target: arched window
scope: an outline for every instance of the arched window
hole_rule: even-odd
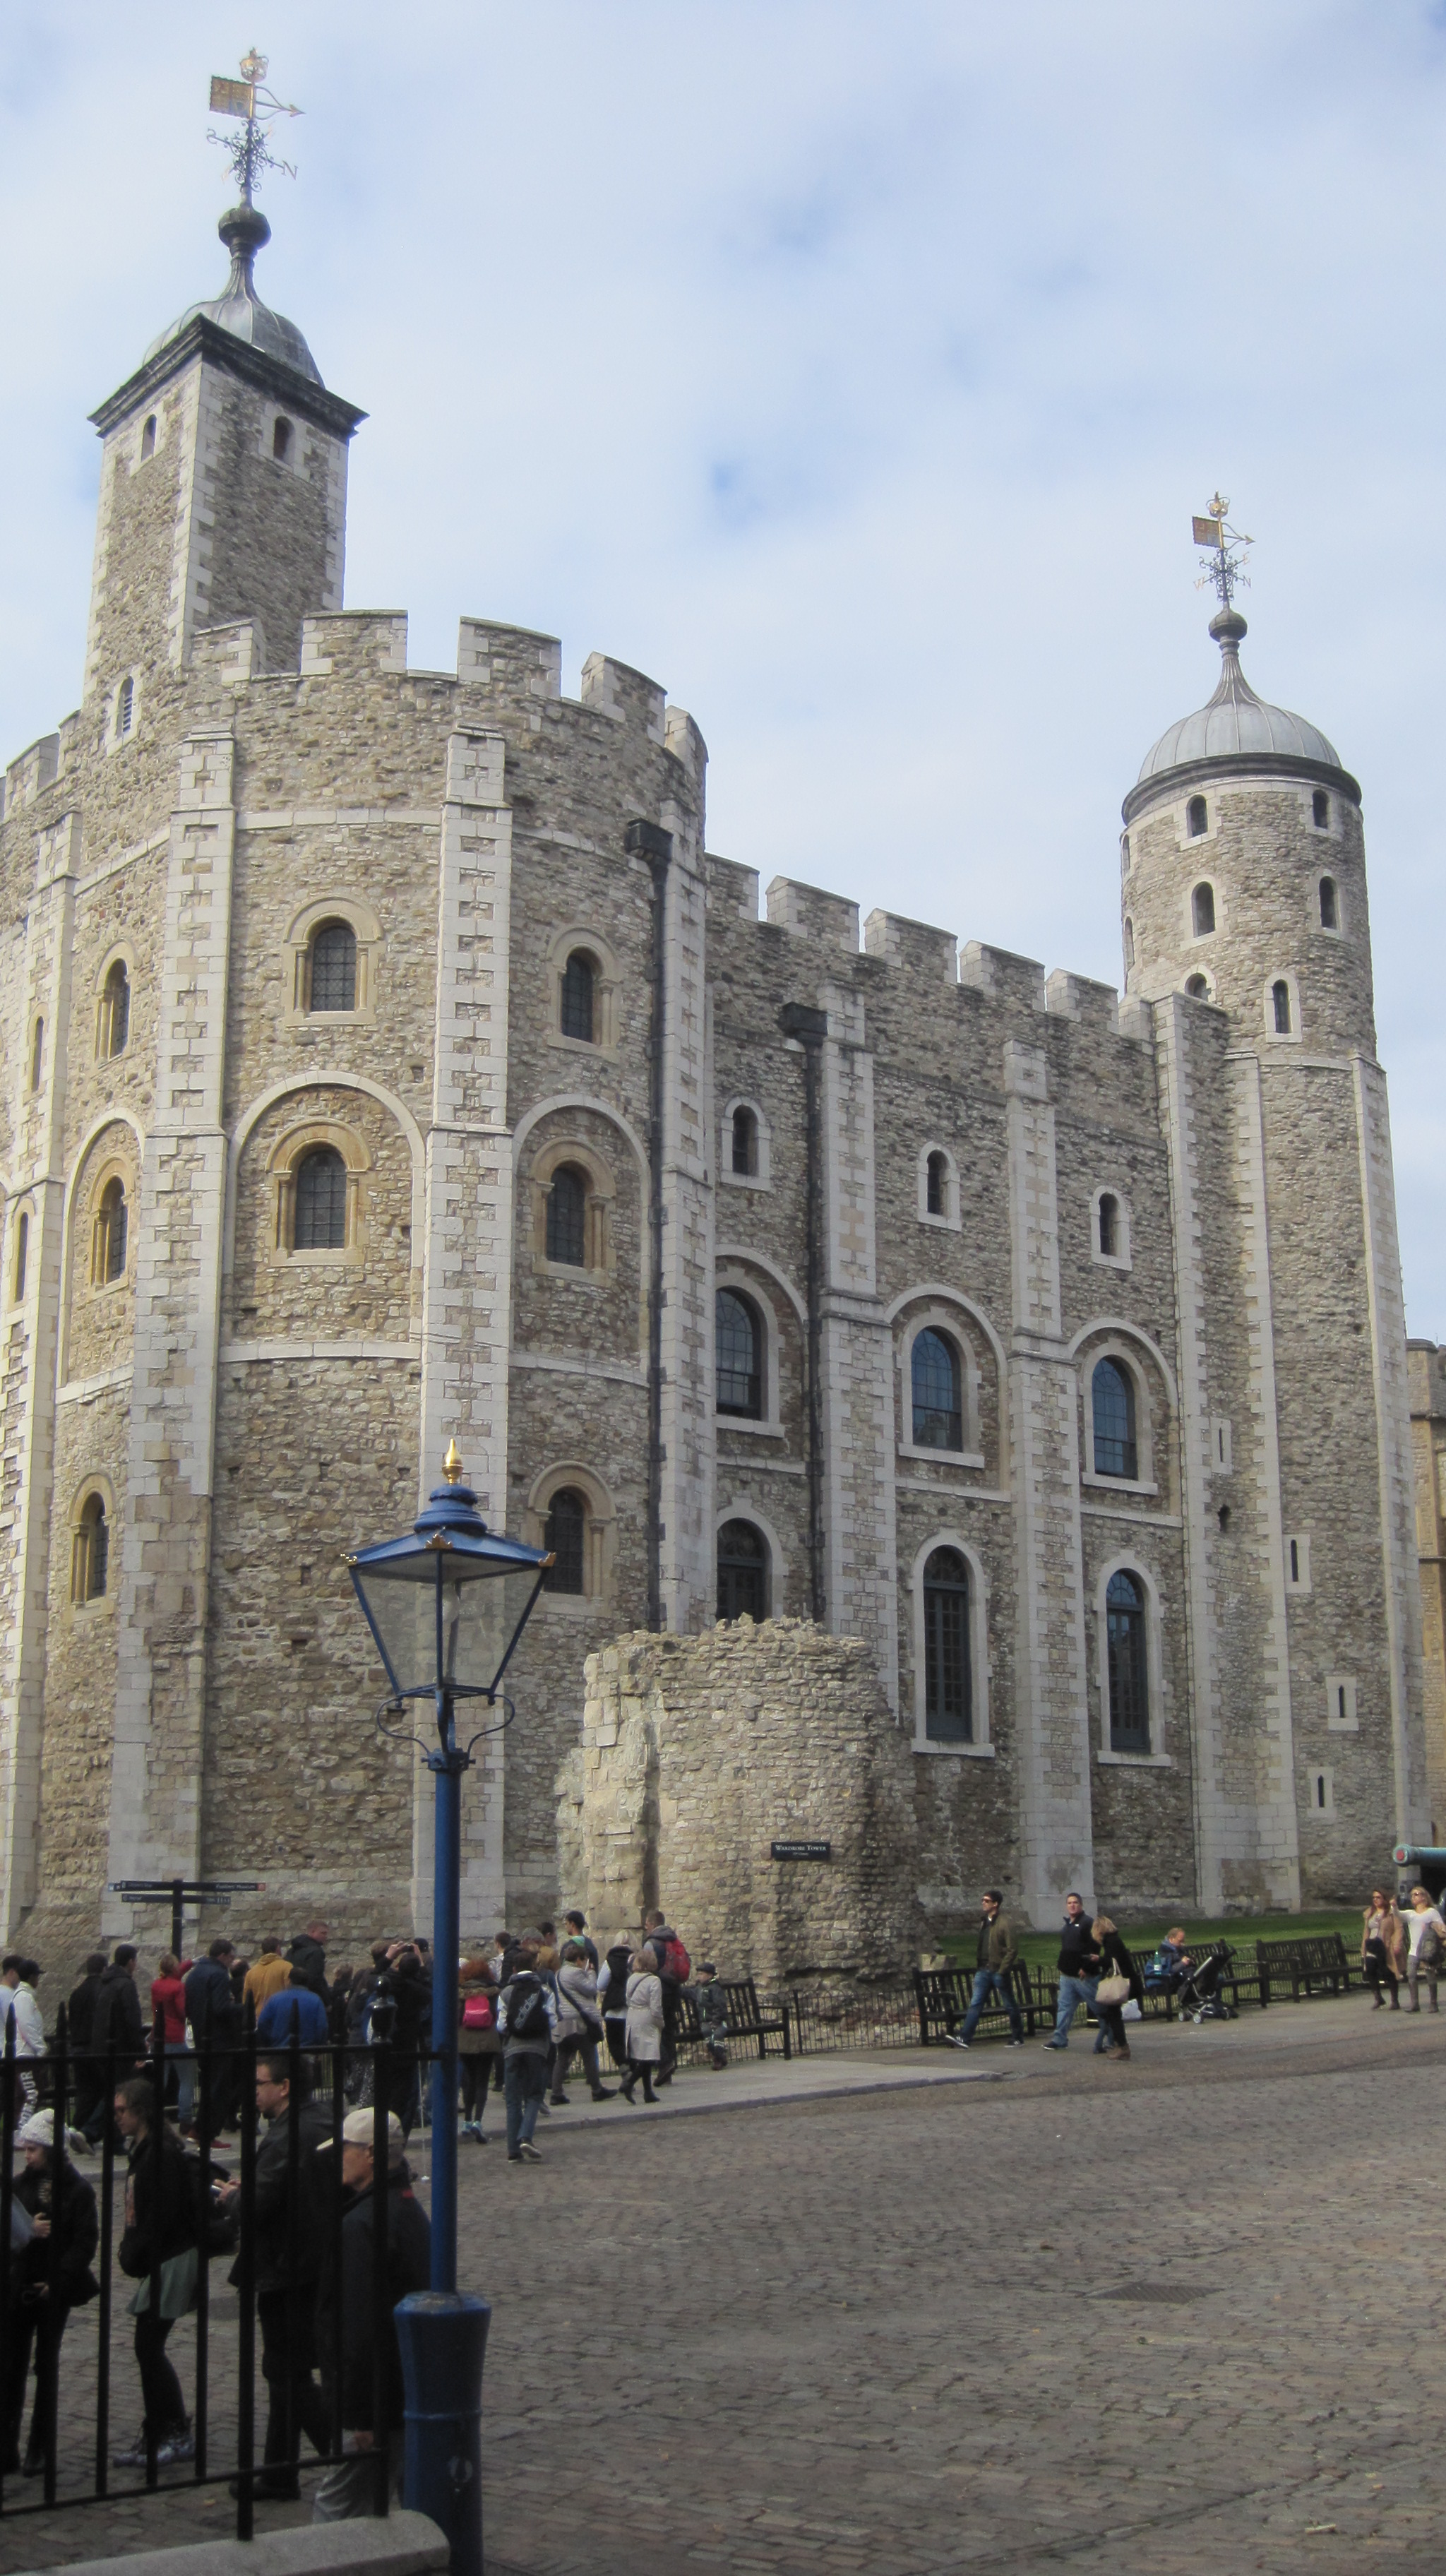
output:
[[[127,1047],[129,1028],[130,988],[127,970],[123,961],[117,958],[107,973],[102,991],[98,1019],[98,1053],[102,1060],[117,1057]]]
[[[717,1291],[715,1310],[716,1406],[718,1413],[760,1420],[763,1414],[761,1365],[763,1341],[761,1321],[751,1302],[731,1288]]]
[[[1207,979],[1203,974],[1195,973],[1187,979],[1185,987],[1186,994],[1192,998],[1209,999],[1209,988]]]
[[[956,1348],[941,1332],[927,1328],[915,1336],[911,1356],[912,1445],[958,1451],[963,1448],[960,1359]]]
[[[1330,817],[1329,798],[1326,791],[1318,788],[1313,792],[1312,803],[1313,824],[1318,828],[1328,828]]]
[[[72,1536],[71,1602],[79,1606],[106,1594],[108,1573],[108,1527],[103,1498],[95,1492],[86,1498]]]
[[[732,1111],[731,1128],[731,1171],[738,1176],[756,1176],[758,1168],[758,1128],[755,1112],[746,1105],[739,1105]]]
[[[767,1543],[760,1532],[747,1522],[732,1519],[720,1528],[717,1545],[717,1613],[719,1619],[730,1622],[744,1616],[763,1621],[769,1614],[769,1567]]]
[[[298,1251],[344,1249],[346,1244],[346,1213],[347,1173],[344,1158],[336,1148],[323,1145],[306,1152],[297,1167],[295,1177],[293,1248]]]
[[[1291,1003],[1288,983],[1283,979],[1279,979],[1272,985],[1272,1006],[1274,1031],[1278,1034],[1289,1034],[1291,1030]]]
[[[1148,1666],[1144,1588],[1135,1575],[1119,1570],[1109,1580],[1106,1597],[1110,1748],[1114,1752],[1148,1753],[1150,1749]]]
[[[1319,910],[1321,927],[1334,932],[1339,926],[1337,891],[1334,879],[1327,875],[1319,881]]]
[[[1202,795],[1190,798],[1187,807],[1187,832],[1190,837],[1203,837],[1208,829],[1208,821],[1206,800]]]
[[[1120,849],[1122,877],[1129,874],[1131,866],[1131,852],[1130,837],[1127,831],[1121,837]]]
[[[966,1562],[955,1549],[935,1549],[925,1564],[923,1582],[925,1685],[925,1727],[928,1738],[948,1742],[973,1741],[973,1704],[969,1607],[969,1574]]]
[[[149,415],[143,425],[140,447],[140,462],[148,461],[154,455],[157,435],[157,420],[155,415]]]
[[[937,1148],[928,1155],[926,1170],[926,1207],[929,1214],[936,1216],[948,1216],[948,1186],[949,1176],[947,1156]]]
[[[1209,883],[1203,882],[1194,887],[1191,900],[1193,933],[1198,937],[1213,933],[1216,927],[1215,903],[1213,889]]]
[[[44,1022],[42,1017],[36,1020],[32,1037],[29,1090],[34,1093],[40,1089],[43,1069]]]
[[[127,675],[121,682],[117,698],[115,730],[118,738],[126,738],[133,728],[135,691],[133,676]]]
[[[1132,921],[1127,916],[1124,923],[1124,957],[1127,971],[1132,971],[1135,963],[1135,945]]]
[[[562,1164],[553,1174],[548,1193],[546,1219],[546,1252],[548,1260],[569,1266],[584,1267],[586,1262],[587,1179],[583,1171],[574,1165]]]
[[[585,1551],[587,1508],[585,1497],[577,1489],[563,1488],[553,1495],[546,1518],[543,1544],[557,1559],[545,1578],[545,1588],[551,1592],[580,1595],[585,1592]]]
[[[560,1030],[564,1037],[593,1043],[595,1026],[595,960],[584,950],[574,950],[568,957],[562,977],[560,1007]]]
[[[274,423],[272,443],[272,456],[279,461],[285,461],[289,458],[293,435],[293,425],[289,419],[279,416]]]
[[[92,1259],[92,1285],[102,1286],[122,1280],[125,1272],[127,1252],[128,1214],[124,1185],[119,1177],[112,1177],[102,1192],[94,1224]]]
[[[1111,1193],[1102,1193],[1098,1205],[1098,1248],[1102,1255],[1112,1258],[1119,1255],[1119,1201]]]
[[[28,1258],[29,1215],[23,1210],[18,1219],[16,1229],[13,1282],[13,1295],[16,1303],[22,1301],[25,1293]]]
[[[308,1008],[313,1013],[354,1011],[356,1004],[357,948],[355,932],[349,922],[339,920],[320,924],[311,941],[309,965]]]
[[[1093,1372],[1092,1393],[1094,1473],[1137,1481],[1137,1455],[1134,1387],[1128,1371],[1112,1358],[1099,1360]]]

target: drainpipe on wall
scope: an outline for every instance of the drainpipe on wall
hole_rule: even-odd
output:
[[[806,1385],[808,1532],[811,1617],[822,1625],[826,1619],[823,1510],[823,1407],[821,1338],[824,1279],[822,1183],[822,1048],[827,1032],[827,1014],[818,1008],[790,1002],[779,1012],[783,1034],[801,1045],[804,1058],[805,1110],[805,1181],[807,1337]]]
[[[653,876],[648,1134],[650,1259],[648,1324],[647,1628],[655,1633],[663,1627],[661,1574],[662,1408],[663,1193],[666,975],[665,970],[667,884],[674,837],[660,826],[638,817],[625,826],[624,845],[627,855],[646,857]]]

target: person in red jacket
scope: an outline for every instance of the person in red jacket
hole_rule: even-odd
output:
[[[194,2136],[194,2057],[187,2044],[184,1980],[193,1962],[180,1962],[171,1952],[162,1952],[150,1991],[152,2021],[160,2023],[164,2054],[168,2064],[167,2094],[169,2090],[169,2064],[175,2062],[178,2088],[177,2117],[182,2135]]]

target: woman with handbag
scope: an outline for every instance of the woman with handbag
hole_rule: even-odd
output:
[[[1428,1987],[1431,2012],[1438,2012],[1438,1975],[1446,1949],[1446,1921],[1434,1903],[1427,1889],[1418,1885],[1411,1890],[1411,1912],[1405,1919],[1404,1925],[1409,1941],[1407,1972],[1411,2012],[1419,2012],[1418,1978],[1424,1975]]]
[[[138,2284],[128,2307],[135,2320],[134,2344],[145,2414],[135,2442],[111,2455],[114,2467],[146,2467],[149,2436],[159,2467],[194,2459],[196,2448],[179,2381],[164,2348],[174,2322],[195,2307],[199,2264],[197,2195],[201,2170],[158,2112],[154,2089],[146,2078],[130,2078],[115,2096],[116,2119],[129,2153],[124,2229],[117,2258],[121,2272]]]
[[[1407,1946],[1405,1931],[1394,1897],[1377,1887],[1363,1916],[1362,1961],[1364,1974],[1373,1991],[1373,2009],[1382,2009],[1381,1984],[1387,1985],[1392,2010],[1400,2010],[1398,1984],[1406,1969]]]
[[[1091,1925],[1091,1939],[1100,1951],[1101,1969],[1094,2001],[1099,2025],[1094,2053],[1106,2055],[1115,2060],[1128,2060],[1131,2054],[1124,2030],[1123,2007],[1127,1999],[1143,2000],[1143,1981],[1112,1919],[1101,1915]]]
[[[626,1989],[626,2043],[628,2074],[620,2088],[624,2099],[633,2104],[635,2086],[641,2077],[645,2105],[657,2104],[652,2079],[661,2059],[664,2018],[661,1982],[656,1972],[656,1958],[653,1949],[646,1945],[632,1953]]]
[[[493,2061],[500,2051],[501,2042],[496,2023],[496,1984],[487,1961],[479,1955],[462,1959],[459,1975],[459,2007],[458,2052],[462,2113],[461,2137],[476,2144],[485,2143],[482,2120]]]

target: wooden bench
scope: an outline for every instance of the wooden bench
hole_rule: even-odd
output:
[[[757,2040],[760,2060],[767,2055],[767,2041],[771,2036],[781,2038],[784,2059],[792,2059],[792,2044],[786,2010],[775,2013],[764,2013],[753,1979],[718,1982],[727,2008],[727,2041]],[[693,1992],[685,1987],[679,1998],[678,2041],[703,2044],[704,2036]]]
[[[919,2017],[921,2046],[942,2044],[959,2025],[968,2010],[973,1989],[974,1971],[962,1967],[948,1970],[914,1970],[913,1981]],[[1037,2018],[1052,2025],[1056,2008],[1042,1971],[1037,1979],[1018,1961],[1009,1973],[1010,1988],[1031,2037],[1035,2034]],[[1007,2012],[997,1993],[993,1992],[977,2027],[976,2036],[1000,2034],[1009,2028]]]
[[[1190,1952],[1193,1968],[1200,1970],[1212,1959],[1220,1963],[1216,1989],[1237,2011],[1242,1988],[1252,1988],[1259,1997],[1259,1970],[1238,1964],[1233,1946],[1225,1941],[1212,1941],[1195,1946]],[[1146,1993],[1142,2008],[1143,2017],[1175,2019],[1180,1997],[1180,1986]],[[1143,1977],[1147,1963],[1137,1956],[1137,1964]]]
[[[1308,1998],[1318,1982],[1334,1993],[1348,1992],[1352,1964],[1339,1934],[1256,1942],[1256,1958],[1261,2006],[1269,2004],[1272,1986],[1281,1990],[1288,1982],[1293,2000],[1300,2000],[1302,1988]]]

